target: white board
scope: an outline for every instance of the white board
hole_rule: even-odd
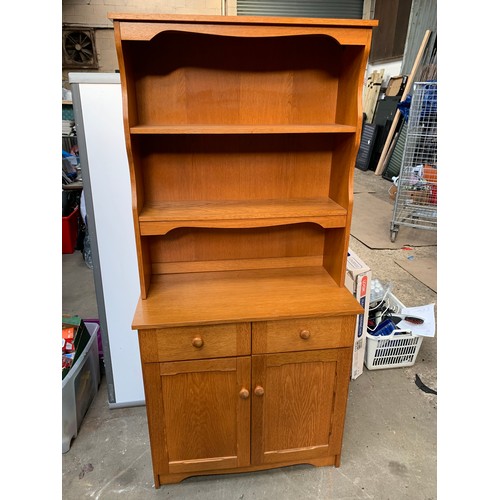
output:
[[[84,187],[84,192],[91,237],[97,300],[102,333],[107,336],[103,341],[110,406],[130,406],[144,403],[144,392],[137,332],[130,328],[140,292],[136,248],[132,213],[130,177],[124,135],[121,88],[118,74],[71,73],[69,77],[72,88]]]

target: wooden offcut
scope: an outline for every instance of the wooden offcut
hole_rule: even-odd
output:
[[[383,173],[397,128],[401,114],[400,110],[397,109],[390,129],[375,171],[375,175],[380,175]],[[412,88],[413,82],[416,74],[419,67],[432,32],[428,29],[424,36],[413,66],[407,81],[406,86],[401,98],[400,102],[404,102]]]
[[[366,116],[366,123],[372,123],[376,108],[383,78],[384,73],[384,69],[373,71],[368,78],[364,88],[363,99],[363,110]]]

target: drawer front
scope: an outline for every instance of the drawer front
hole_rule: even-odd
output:
[[[227,324],[166,328],[146,330],[139,330],[139,340],[141,352],[142,362],[153,362],[202,359],[232,356],[249,355],[251,346],[250,337],[250,323],[233,323]]]
[[[286,320],[261,322],[255,322],[252,326],[252,353],[256,354],[282,352],[304,351],[314,349],[324,349],[346,347],[353,347],[356,316],[351,316],[316,318],[310,318]]]

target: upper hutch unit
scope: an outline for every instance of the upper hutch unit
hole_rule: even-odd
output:
[[[132,325],[139,333],[156,486],[191,475],[254,470],[304,462],[320,465],[339,464],[342,433],[356,315],[363,310],[344,286],[353,199],[353,177],[362,124],[361,94],[374,21],[296,18],[109,14],[114,24],[123,96],[125,135],[130,169],[141,294]]]

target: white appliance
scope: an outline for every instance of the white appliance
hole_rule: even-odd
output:
[[[75,119],[82,172],[83,188],[91,246],[93,267],[108,392],[109,407],[134,406],[144,404],[144,394],[137,333],[130,327],[140,293],[137,259],[131,203],[131,188],[124,134],[121,87],[119,73],[69,73],[69,81],[71,86]]]

